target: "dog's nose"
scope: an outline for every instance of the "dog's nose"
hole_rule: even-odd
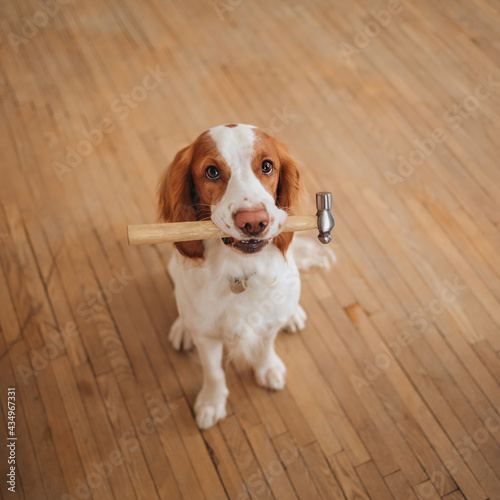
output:
[[[269,213],[264,209],[258,209],[254,210],[245,210],[237,212],[235,216],[235,220],[236,226],[242,230],[246,235],[253,236],[257,236],[262,233],[269,223]]]

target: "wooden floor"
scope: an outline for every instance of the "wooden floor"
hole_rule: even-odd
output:
[[[1,3],[0,130],[0,469],[2,498],[49,499],[336,499],[500,499],[500,121],[500,6],[496,0],[417,1],[237,0],[163,2],[159,0],[24,0]],[[210,126],[231,122],[258,124],[286,143],[302,165],[307,191],[332,190],[337,221],[333,246],[339,260],[329,273],[311,270],[303,275],[302,303],[310,318],[304,333],[280,336],[276,348],[288,367],[287,389],[274,394],[257,387],[249,370],[228,366],[228,418],[205,433],[196,429],[192,407],[202,377],[195,353],[175,353],[166,337],[176,314],[172,286],[166,272],[171,246],[127,247],[126,224],[155,221],[155,190],[158,177],[177,151]],[[8,445],[15,442],[16,494],[7,491]],[[8,388],[15,389],[15,441],[8,441]]]

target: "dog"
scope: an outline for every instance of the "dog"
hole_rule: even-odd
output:
[[[229,359],[245,359],[252,366],[258,384],[266,389],[279,390],[285,386],[286,367],[274,349],[274,342],[279,330],[298,331],[305,327],[306,313],[299,304],[300,278],[291,247],[293,233],[282,233],[288,215],[295,212],[299,198],[300,178],[298,166],[284,145],[257,127],[240,124],[229,124],[215,127],[203,133],[190,145],[179,151],[160,179],[158,192],[160,221],[175,222],[211,219],[229,237],[178,243],[167,268],[174,284],[176,302],[179,315],[171,327],[169,339],[175,350],[197,348],[203,372],[203,382],[194,407],[198,428],[208,429],[225,416],[228,391],[222,366],[223,348],[227,347]]]

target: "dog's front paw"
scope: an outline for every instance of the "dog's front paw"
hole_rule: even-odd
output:
[[[178,317],[174,322],[171,327],[169,334],[169,340],[174,349],[178,351],[182,349],[183,350],[187,351],[193,348],[193,343],[191,334],[189,331],[184,329],[184,326],[180,317]]]
[[[280,358],[276,355],[275,361],[273,365],[269,367],[263,367],[255,370],[255,374],[257,382],[262,387],[273,390],[282,390],[285,386],[285,382],[286,368],[284,364]]]
[[[298,304],[295,311],[283,329],[285,331],[288,333],[294,333],[303,330],[305,326],[307,318],[307,315],[303,308]]]
[[[215,391],[208,391],[202,390],[197,397],[194,408],[196,416],[196,420],[197,426],[201,429],[207,429],[213,426],[220,420],[226,417],[226,403],[228,392],[226,388],[217,395],[208,395],[207,393]]]

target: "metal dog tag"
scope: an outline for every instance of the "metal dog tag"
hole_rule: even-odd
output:
[[[243,279],[235,278],[232,284],[231,285],[231,291],[236,294],[238,294],[244,292],[247,287],[247,279]]]

